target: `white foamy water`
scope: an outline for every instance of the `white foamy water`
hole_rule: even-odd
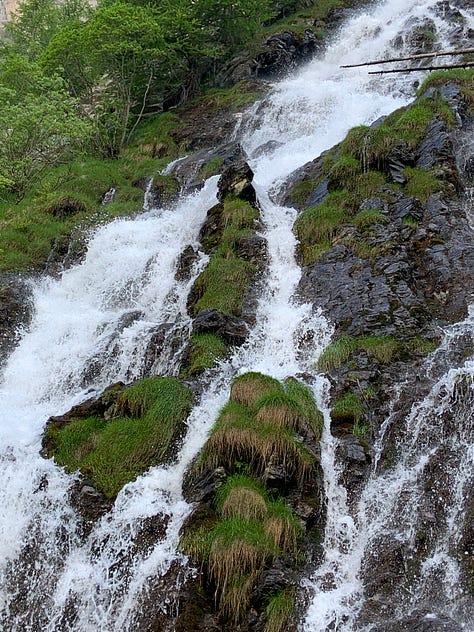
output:
[[[1,616],[8,629],[85,632],[134,630],[140,603],[151,580],[164,575],[175,562],[185,568],[186,560],[176,551],[179,529],[191,509],[181,496],[181,484],[186,467],[201,448],[221,406],[227,401],[232,376],[249,370],[262,371],[280,379],[304,371],[313,372],[318,355],[331,338],[332,327],[317,310],[294,299],[301,272],[294,259],[296,243],[292,230],[296,212],[273,204],[271,194],[292,171],[341,140],[353,125],[368,124],[412,99],[415,76],[370,79],[365,69],[341,70],[339,65],[392,55],[394,38],[406,28],[409,19],[429,14],[434,3],[396,0],[366,12],[345,26],[322,59],[313,61],[293,78],[275,85],[269,97],[239,123],[240,138],[251,159],[269,253],[268,272],[260,281],[256,323],[246,344],[216,370],[189,418],[187,435],[174,465],[153,468],[121,491],[111,511],[101,519],[84,542],[78,535],[75,515],[65,500],[71,477],[37,455],[41,433],[46,417],[61,412],[112,382],[140,377],[143,367],[143,354],[154,328],[167,322],[180,329],[185,340],[191,326],[185,303],[192,282],[178,283],[175,279],[177,260],[186,245],[194,245],[207,210],[215,203],[216,178],[209,180],[202,192],[184,199],[174,209],[150,209],[135,220],[119,220],[99,229],[90,241],[85,262],[65,272],[59,280],[45,279],[34,287],[35,316],[28,331],[7,364],[0,392],[2,454],[0,461],[2,484],[0,491],[0,552]],[[328,385],[323,376],[314,376],[314,391],[326,419],[322,456],[328,512],[323,567],[307,582],[311,603],[304,626],[306,631],[352,630],[362,597],[360,562],[364,545],[360,524],[349,513],[345,491],[339,486],[335,455],[336,443],[329,430]],[[134,538],[144,520],[168,515],[164,537],[151,548],[137,552]],[[170,353],[162,355],[154,371],[174,374],[177,359]],[[262,153],[254,150],[274,140],[277,148]],[[436,18],[442,48],[447,28]],[[203,255],[195,267],[194,278],[207,261]],[[170,604],[156,604],[165,610]]]

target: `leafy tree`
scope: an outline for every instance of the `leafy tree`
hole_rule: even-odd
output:
[[[274,3],[270,0],[196,0],[190,3],[194,14],[200,18],[203,28],[207,29],[209,36],[222,45],[227,52],[233,53],[236,49],[250,40],[258,30],[274,13],[273,9]]]
[[[96,123],[97,130],[96,141],[103,153],[113,156],[118,154],[130,135],[150,106],[159,111],[167,92],[181,83],[186,63],[166,41],[161,23],[153,13],[141,6],[118,2],[98,8],[87,22],[71,24],[54,36],[42,57],[43,66],[49,72],[60,71],[69,84],[71,91],[83,99],[87,111]]]
[[[7,190],[21,196],[27,187],[35,183],[41,176],[44,171],[67,161],[80,150],[88,136],[89,125],[77,115],[77,103],[68,95],[62,79],[58,77],[46,77],[36,65],[17,55],[11,55],[4,60],[0,70],[0,189]]]
[[[87,0],[64,0],[60,2],[56,0],[25,0],[19,4],[17,9],[10,22],[6,24],[5,28],[14,49],[19,53],[26,56],[31,60],[37,60],[54,35],[71,21],[82,20],[86,19],[92,12],[91,6]]]

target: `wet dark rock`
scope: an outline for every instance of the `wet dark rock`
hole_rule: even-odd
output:
[[[72,505],[79,513],[83,517],[82,532],[82,536],[85,537],[89,534],[95,522],[98,520],[110,510],[112,503],[101,492],[96,489],[91,481],[86,478],[82,478],[74,483],[70,492],[70,501]]]
[[[277,77],[287,73],[292,68],[304,61],[309,61],[321,48],[314,33],[311,29],[306,29],[302,36],[290,31],[275,34],[269,37],[266,41],[266,49],[257,55],[250,65],[250,71],[252,75],[261,79],[268,79]]]
[[[61,198],[43,210],[58,219],[64,219],[80,212],[86,211],[86,206],[84,202],[75,198],[66,196]]]
[[[403,171],[406,166],[413,166],[415,157],[413,152],[408,147],[406,143],[401,143],[392,149],[387,158],[387,168],[392,180],[397,183],[404,184],[408,181]]]
[[[262,156],[268,153],[272,153],[282,145],[282,143],[275,140],[271,140],[256,148],[252,153],[250,157],[254,159]]]
[[[416,163],[417,168],[428,170],[440,164],[441,161],[452,160],[453,152],[452,141],[446,129],[446,125],[444,121],[435,119],[429,123],[426,134],[417,151],[418,155]]]
[[[31,320],[33,307],[31,299],[31,291],[27,284],[20,279],[5,279],[5,285],[0,279],[0,366],[2,365],[7,356],[14,348],[20,339],[21,335],[21,329],[27,327]]]
[[[176,203],[179,197],[180,191],[180,184],[177,179],[172,175],[165,176],[159,175],[152,178],[142,178],[134,182],[133,185],[139,188],[145,193],[147,193],[147,201],[150,208],[157,208],[168,207]]]
[[[322,169],[323,161],[326,151],[319,157],[296,170],[288,181],[282,185],[276,196],[278,203],[299,209],[303,209],[321,203],[328,192],[328,179],[323,177],[323,171]]]
[[[248,335],[248,328],[246,324],[243,320],[221,312],[215,309],[207,309],[199,312],[193,322],[193,333],[215,333],[219,335],[228,343],[232,345],[238,345],[243,344]]]
[[[220,467],[214,470],[207,467],[199,468],[190,467],[187,471],[183,483],[183,495],[187,502],[202,503],[206,503],[211,500],[218,486],[225,481],[226,475],[224,468]]]
[[[191,245],[187,245],[181,254],[178,261],[177,270],[175,275],[177,280],[183,282],[187,281],[191,278],[192,270],[193,266],[199,261],[200,255]]]
[[[253,262],[258,268],[263,268],[266,262],[268,253],[267,250],[267,243],[264,237],[255,234],[240,238],[240,239],[235,245],[235,252],[237,256],[247,261]]]
[[[257,201],[255,189],[252,184],[253,176],[253,171],[245,161],[228,167],[222,174],[218,183],[218,191],[217,198],[222,202],[228,196],[232,196],[248,202],[254,207]]]
[[[231,142],[217,145],[216,147],[200,150],[178,161],[172,168],[172,173],[179,183],[183,193],[188,193],[199,188],[203,185],[206,178],[216,174],[221,173],[233,165],[242,163],[246,157],[245,153],[239,143],[233,141]]]
[[[436,27],[434,21],[429,18],[425,18],[422,20],[416,20],[416,22],[408,32],[406,38],[406,42],[412,54],[419,54],[432,51],[434,46]]]
[[[183,341],[187,336],[188,327],[186,323],[182,326],[171,323],[163,323],[152,330],[144,355],[141,375],[144,377],[151,374],[161,373],[160,367],[166,364],[163,359],[171,360],[171,358],[177,358],[178,354],[183,348]]]

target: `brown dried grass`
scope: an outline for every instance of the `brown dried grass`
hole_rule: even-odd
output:
[[[282,392],[282,387],[279,381],[266,375],[254,372],[250,372],[236,378],[232,384],[230,396],[230,401],[246,405],[247,406],[253,406],[262,396],[274,393]]]
[[[238,620],[247,607],[250,591],[262,568],[270,552],[267,542],[248,541],[244,536],[237,536],[230,540],[224,535],[215,538],[210,547],[208,570],[215,583],[215,598],[225,615]]]
[[[297,540],[298,530],[294,519],[292,520],[290,516],[268,516],[265,522],[264,526],[266,534],[271,537],[276,547],[287,553],[295,553],[297,549]]]
[[[314,465],[314,458],[304,445],[296,440],[291,433],[284,428],[277,428],[263,424],[256,427],[221,427],[212,434],[205,446],[203,452],[203,461],[211,468],[222,466],[232,470],[236,461],[248,463],[252,473],[260,477],[271,462],[277,463],[287,471],[289,477],[295,476],[299,483],[303,483],[310,478]]]
[[[248,487],[235,487],[229,491],[221,507],[221,514],[223,518],[231,518],[235,517],[250,520],[263,520],[268,514],[265,500],[261,494],[256,490]]]

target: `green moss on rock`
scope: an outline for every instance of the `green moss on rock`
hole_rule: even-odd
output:
[[[57,463],[70,471],[80,470],[100,490],[109,498],[114,497],[126,483],[132,481],[150,467],[167,461],[172,455],[185,428],[184,424],[192,404],[192,391],[174,378],[152,378],[142,380],[122,391],[108,410],[107,419],[97,415],[71,421],[65,424],[48,423],[45,440],[48,446],[48,456],[53,456]]]
[[[181,376],[186,377],[198,374],[205,370],[214,366],[218,360],[224,358],[227,354],[229,350],[228,346],[218,334],[210,333],[195,333],[191,336],[190,345],[189,358],[184,369],[182,371]]]

